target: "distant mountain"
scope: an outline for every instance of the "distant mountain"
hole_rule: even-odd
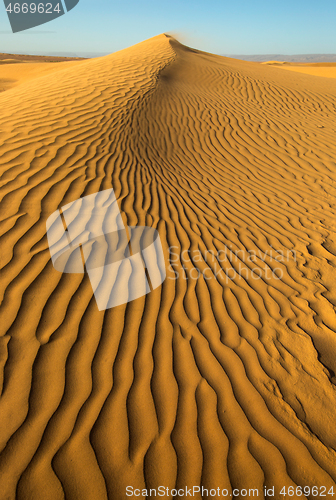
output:
[[[75,52],[77,53],[69,52],[61,52],[47,53],[44,55],[51,56],[49,55],[54,56],[59,57],[57,56],[65,57],[88,58],[92,58],[101,57],[107,55],[109,55],[109,52],[91,52],[87,51],[85,52]]]
[[[50,53],[41,51],[40,55],[28,54],[18,54],[0,53],[0,60],[7,59],[15,59],[29,61],[40,61],[42,62],[47,60],[50,62],[75,60],[84,59],[99,57],[106,55],[106,53],[86,52],[78,53],[66,52]]]
[[[270,54],[266,55],[224,55],[227,57],[249,61],[259,62],[274,61],[278,61],[297,62],[306,63],[329,62],[336,62],[336,54],[309,54],[289,55]]]
[[[0,61],[9,59],[11,60],[24,61],[47,62],[60,62],[65,61],[85,59],[86,58],[75,56],[66,56],[68,57],[45,55],[38,55],[20,54],[0,53]]]

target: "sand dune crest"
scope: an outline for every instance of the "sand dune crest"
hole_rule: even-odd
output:
[[[335,88],[331,80],[315,78],[262,65],[216,56],[185,47],[169,36],[163,35],[103,58],[80,62],[23,83],[0,94],[1,165],[0,190],[1,305],[0,489],[5,500],[124,499],[127,485],[139,488],[202,486],[210,488],[259,488],[275,486],[278,495],[282,486],[336,486],[336,437],[334,429],[336,354],[335,281],[336,249]],[[150,226],[158,230],[165,252],[167,278],[163,285],[145,297],[106,311],[98,311],[87,275],[61,274],[52,267],[46,234],[46,220],[56,209],[81,197],[113,187],[124,219],[129,226]]]

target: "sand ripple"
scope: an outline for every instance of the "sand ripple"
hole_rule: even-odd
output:
[[[333,486],[336,479],[335,387],[336,359],[335,277],[336,255],[335,87],[331,81],[191,50],[164,34],[131,48],[102,58],[75,63],[50,75],[43,75],[0,94],[1,167],[0,188],[1,307],[0,336],[0,488],[2,500],[124,500],[127,484],[137,488],[202,486],[210,488],[253,488],[316,485]],[[99,313],[88,276],[60,274],[52,267],[46,234],[46,220],[53,211],[77,198],[113,187],[128,226],[151,226],[160,232],[168,268],[170,252],[177,256],[163,286],[139,300]],[[274,249],[286,256],[283,260],[270,257]],[[257,256],[254,263],[245,258],[253,252]]]

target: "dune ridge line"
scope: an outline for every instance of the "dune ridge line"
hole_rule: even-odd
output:
[[[141,490],[165,486],[171,489],[202,485],[206,488],[258,488],[263,499],[264,486],[275,487],[278,496],[282,486],[336,487],[336,438],[334,428],[336,354],[335,281],[336,249],[335,88],[331,80],[210,54],[186,47],[170,36],[160,35],[115,54],[76,63],[0,92],[0,261],[1,265],[0,352],[0,489],[5,500],[91,500],[124,499],[127,485]],[[165,251],[167,278],[161,287],[144,297],[106,311],[98,311],[88,276],[63,274],[53,269],[46,234],[46,219],[57,209],[82,197],[113,187],[126,226],[150,226],[158,231]],[[269,257],[274,250],[286,257],[281,260]],[[255,262],[243,257],[255,253]]]

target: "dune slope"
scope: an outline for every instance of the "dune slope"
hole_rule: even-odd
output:
[[[126,498],[125,488],[189,487],[202,485],[206,488],[258,488],[262,499],[264,485],[275,488],[275,499],[283,486],[336,486],[336,436],[334,423],[336,370],[336,291],[335,287],[336,237],[335,88],[331,81],[188,49],[164,34],[117,53],[85,62],[26,82],[0,94],[1,167],[0,192],[1,337],[0,342],[0,490],[5,500],[117,500]],[[46,235],[46,220],[56,209],[80,197],[113,187],[127,225],[147,225],[159,230],[167,263],[167,279],[158,290],[128,304],[99,313],[87,275],[61,274],[52,267]]]
[[[0,93],[11,88],[19,85],[29,80],[35,79],[47,74],[51,73],[80,64],[82,61],[48,62],[22,62],[19,60],[0,60]]]
[[[273,65],[279,67],[286,70],[307,74],[314,76],[324,77],[329,78],[336,78],[336,63],[331,62],[329,63],[302,63],[300,64],[290,63],[283,61],[269,61],[260,64],[264,64]]]

